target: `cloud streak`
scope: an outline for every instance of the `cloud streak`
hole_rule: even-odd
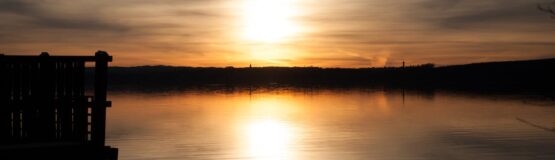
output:
[[[536,9],[536,4],[550,2],[549,0],[492,0],[486,1],[464,0],[395,0],[385,1],[363,0],[298,0],[298,7],[301,12],[291,19],[301,25],[304,29],[288,41],[275,45],[288,56],[279,56],[284,65],[305,66],[309,64],[338,67],[354,67],[396,65],[402,61],[414,63],[460,64],[481,61],[525,59],[555,57],[555,36],[555,21],[545,14]],[[260,65],[281,65],[264,61],[257,61],[250,57],[250,52],[265,52],[251,50],[262,44],[243,42],[239,36],[241,29],[241,5],[246,0],[125,0],[117,1],[101,0],[95,1],[73,0],[0,0],[0,52],[11,53],[38,53],[42,51],[64,54],[89,54],[100,49],[109,51],[116,56],[115,65],[144,65],[158,64],[206,66],[210,65],[223,66],[243,66],[249,63]]]

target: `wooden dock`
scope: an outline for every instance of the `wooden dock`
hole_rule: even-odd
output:
[[[99,159],[108,160],[117,159],[117,149],[105,145],[106,108],[111,106],[111,102],[107,101],[107,72],[108,64],[113,58],[103,51],[99,51],[93,56],[50,56],[46,51],[37,56],[20,56],[0,54],[0,151],[1,159],[32,159],[36,158],[45,159]],[[94,95],[90,96],[85,94],[85,67],[87,63],[94,63]]]

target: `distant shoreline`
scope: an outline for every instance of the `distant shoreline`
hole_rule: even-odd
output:
[[[221,68],[219,69],[226,68],[234,68],[238,69],[255,68],[310,68],[333,69],[373,69],[394,68],[402,68],[402,66],[394,66],[372,67],[331,67],[311,66],[313,65],[305,66],[260,66],[245,67],[229,66],[222,67],[212,66],[185,66],[167,65],[163,65],[149,65],[127,66],[110,66],[110,68],[200,68],[210,69]],[[521,62],[542,61],[546,61],[555,60],[555,57],[551,58],[528,59],[524,60],[513,60],[497,61],[477,62],[461,64],[457,64],[439,65],[432,63],[427,63],[407,65],[405,67],[409,68],[412,67],[419,67],[423,65],[432,65],[436,68],[452,67],[472,65],[488,64],[507,63]]]
[[[109,67],[109,87],[113,89],[134,88],[138,89],[183,88],[198,86],[286,86],[311,87],[333,87],[382,86],[392,88],[448,88],[478,90],[500,89],[505,90],[540,90],[551,91],[555,90],[555,58],[548,59],[478,63],[437,67],[432,64],[426,64],[414,66],[400,67],[368,68],[330,68],[308,67],[251,67],[241,68],[227,67],[223,68],[213,67],[184,67],[162,66],[114,67]]]

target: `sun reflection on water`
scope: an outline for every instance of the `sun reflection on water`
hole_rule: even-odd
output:
[[[277,96],[265,96],[259,97],[250,102],[248,109],[249,119],[243,122],[241,138],[243,142],[245,156],[250,159],[261,160],[286,160],[293,159],[293,148],[298,134],[293,124],[287,119],[291,114],[295,112],[294,104],[291,104],[286,100]]]
[[[245,130],[245,140],[247,145],[246,152],[247,156],[253,159],[260,160],[286,160],[292,158],[292,154],[291,149],[293,140],[295,135],[294,131],[291,126],[284,122],[279,121],[271,119],[262,120],[253,122],[246,125]]]

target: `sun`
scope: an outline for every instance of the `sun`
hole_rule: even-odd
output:
[[[298,14],[295,4],[296,0],[245,0],[242,7],[243,20],[242,25],[242,38],[250,41],[259,42],[280,42],[294,35],[299,31],[299,27],[293,20],[294,16]]]

